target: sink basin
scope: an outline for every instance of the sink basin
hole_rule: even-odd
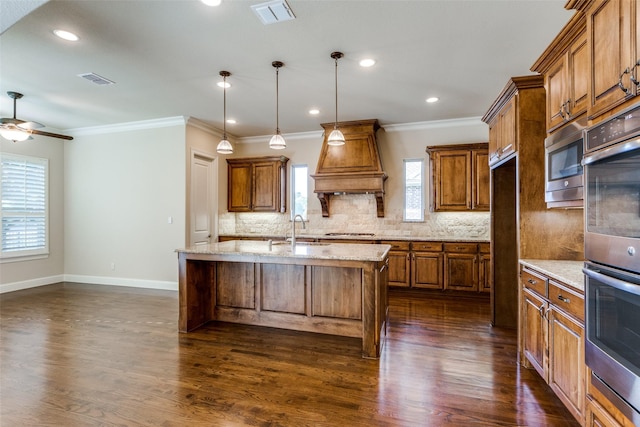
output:
[[[337,232],[332,232],[328,233],[325,233],[326,236],[373,236],[376,234],[374,233],[355,233],[343,232],[345,233]]]
[[[330,244],[331,243],[317,242],[306,242],[302,241],[300,242],[296,242],[296,246],[325,246]],[[277,242],[272,242],[272,246],[281,245],[291,245],[291,241],[275,241]]]
[[[331,243],[317,242],[296,242],[296,246],[326,246],[330,244]]]

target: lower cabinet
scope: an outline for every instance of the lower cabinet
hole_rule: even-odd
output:
[[[382,244],[388,244],[392,246],[389,255],[389,285],[397,287],[478,292],[490,292],[490,276],[489,272],[490,258],[488,243],[449,243],[421,241],[408,242],[404,241],[381,241]]]
[[[541,273],[523,266],[521,270],[521,294],[520,307],[521,319],[519,332],[521,364],[528,368],[534,368],[549,385],[558,397],[577,420],[584,426],[585,415],[586,371],[584,348],[585,339],[584,324],[584,297],[581,292]]]

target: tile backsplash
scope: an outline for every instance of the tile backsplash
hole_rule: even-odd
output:
[[[329,218],[323,218],[318,204],[313,203],[308,212],[308,219],[304,232],[299,225],[297,229],[300,234],[320,235],[339,232],[352,233],[374,233],[378,236],[399,237],[413,237],[443,239],[473,239],[490,240],[490,212],[425,212],[425,222],[403,222],[403,211],[392,206],[385,206],[385,218],[376,217],[376,204],[374,196],[364,194],[332,197]],[[291,228],[291,213],[230,213],[226,212],[220,214],[218,222],[220,235],[247,234],[269,235],[270,236],[289,235]]]

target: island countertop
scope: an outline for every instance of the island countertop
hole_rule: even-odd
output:
[[[239,255],[244,256],[277,257],[334,260],[355,261],[383,261],[392,247],[386,244],[363,244],[341,243],[299,242],[293,248],[290,242],[281,241],[237,240],[230,241],[194,246],[176,250],[177,252],[195,255]]]

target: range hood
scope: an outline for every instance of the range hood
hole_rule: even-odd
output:
[[[332,146],[327,144],[327,139],[334,127],[334,123],[321,124],[325,131],[325,135],[315,174],[310,176],[315,180],[315,192],[321,203],[323,217],[329,217],[331,196],[335,194],[374,194],[376,201],[378,217],[384,217],[384,185],[387,175],[382,169],[376,138],[376,132],[380,127],[377,119],[356,121],[339,122],[338,127],[345,137],[345,144],[340,146]]]

